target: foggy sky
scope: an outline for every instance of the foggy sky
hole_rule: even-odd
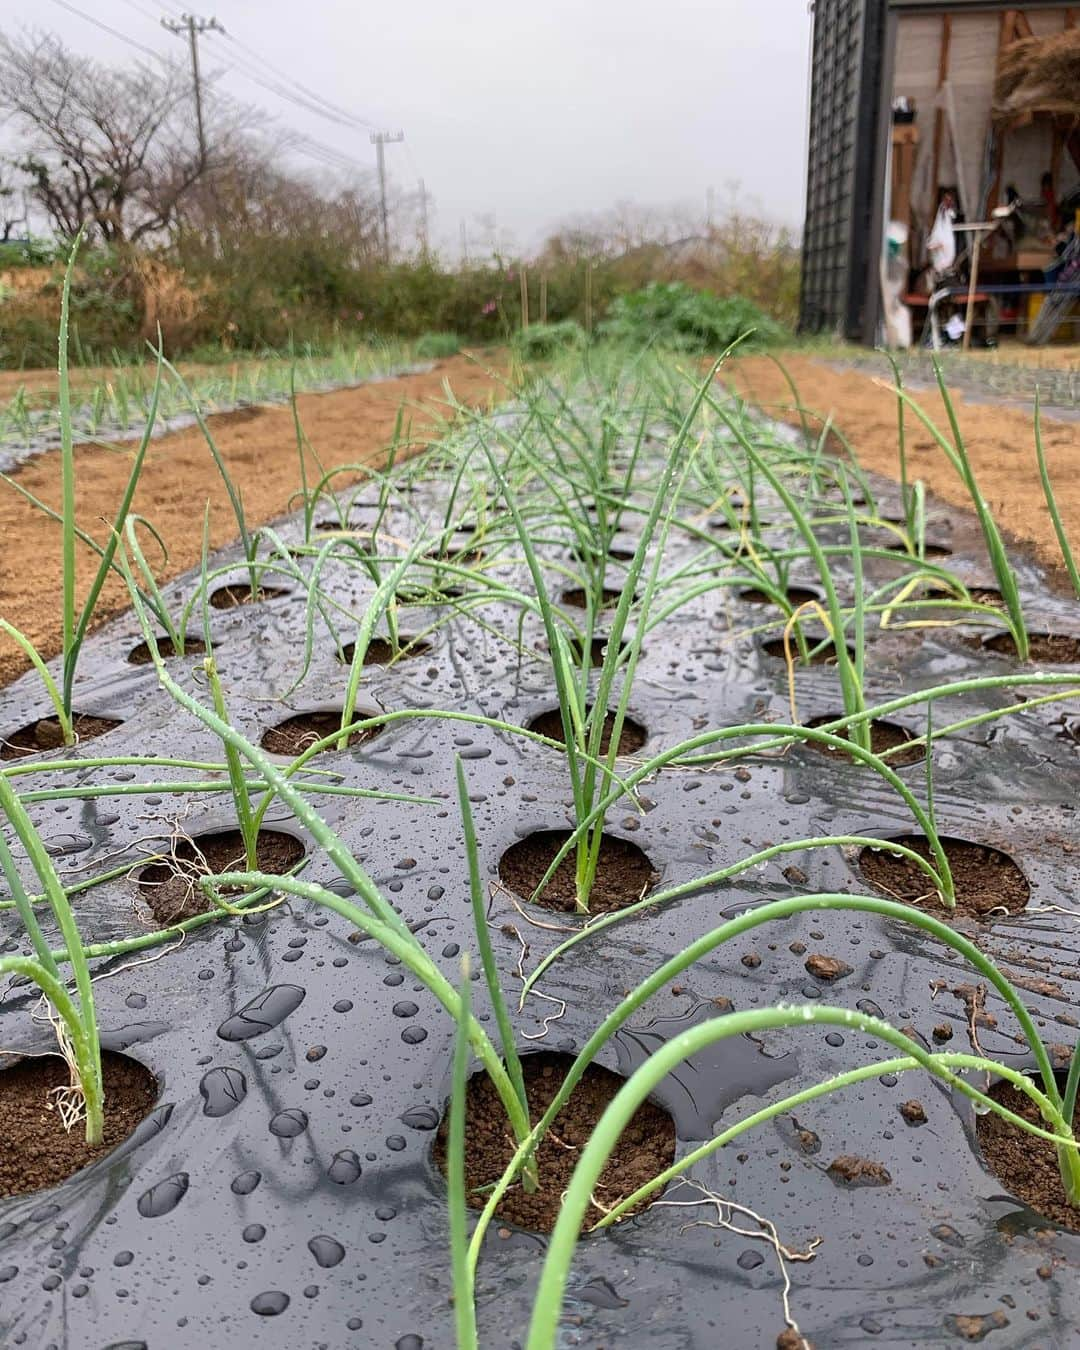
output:
[[[806,0],[415,0],[381,4],[320,0],[199,0],[198,14],[217,17],[231,38],[209,33],[200,44],[205,72],[227,96],[252,105],[370,167],[375,159],[367,129],[332,124],[251,83],[237,67],[253,50],[307,86],[362,118],[406,134],[406,143],[387,147],[387,165],[397,189],[411,191],[421,176],[433,198],[432,241],[456,251],[461,220],[479,232],[478,216],[494,214],[499,230],[527,249],[562,220],[628,200],[653,207],[681,203],[702,213],[710,186],[720,207],[737,182],[739,202],[789,226],[801,222],[809,26]],[[114,62],[140,60],[140,53],[49,0],[0,0],[4,28],[54,30],[74,49]],[[184,0],[70,0],[77,8],[163,55],[185,56],[185,46],[158,25],[164,12],[179,13]]]

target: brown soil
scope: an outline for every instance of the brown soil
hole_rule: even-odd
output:
[[[562,604],[575,608],[588,609],[588,599],[586,591],[582,588],[572,588],[562,593],[560,600]],[[623,591],[604,587],[601,591],[599,609],[614,609],[618,605]]]
[[[913,739],[912,734],[904,728],[891,722],[875,719],[870,722],[871,751],[879,755]],[[895,768],[920,762],[926,757],[924,747],[920,745],[889,757],[886,763]],[[806,742],[807,748],[831,758],[850,758],[846,752],[820,743]],[[805,725],[810,728],[823,727],[843,714],[838,713],[812,718]],[[839,732],[844,738],[849,738],[846,732]]]
[[[1010,1194],[1028,1204],[1036,1213],[1050,1221],[1074,1232],[1080,1231],[1080,1210],[1069,1204],[1062,1185],[1055,1146],[1049,1142],[1024,1132],[992,1112],[976,1117],[976,1133],[985,1163]],[[1006,1082],[1000,1082],[990,1086],[989,1095],[1006,1108],[1033,1123],[1046,1126],[1037,1108],[1026,1095]],[[1080,1131],[1080,1103],[1071,1121],[1075,1133]]]
[[[776,638],[761,642],[760,650],[766,655],[786,662],[787,656],[784,639]],[[809,665],[836,665],[836,653],[831,644],[817,651],[812,651]],[[800,661],[796,642],[793,637],[790,642],[791,653],[797,669],[805,664]],[[812,647],[821,640],[820,636],[807,637],[808,647]],[[848,646],[848,655],[854,661],[854,650]]]
[[[884,1186],[891,1183],[891,1175],[883,1165],[873,1160],[854,1155],[841,1155],[832,1161],[826,1170],[831,1179],[840,1186],[851,1188]]]
[[[152,664],[152,658],[149,646],[146,642],[140,642],[129,654],[127,659],[130,664],[141,666]],[[201,639],[185,638],[182,659],[203,655],[206,650],[205,644]],[[158,637],[157,642],[158,652],[163,659],[178,656],[172,637]]]
[[[1029,634],[1030,646],[1029,663],[1067,664],[1080,663],[1080,639],[1068,635],[1034,633]],[[984,647],[997,653],[1015,655],[1017,650],[1011,633],[998,633],[984,642]]]
[[[1060,568],[1061,556],[1042,492],[1034,449],[1032,411],[970,400],[953,388],[952,394],[964,440],[981,490],[1000,526],[1033,545],[1044,563]],[[893,390],[873,374],[832,368],[826,359],[797,352],[784,353],[784,361],[806,399],[813,426],[819,430],[827,416],[851,444],[864,468],[898,479],[896,398]],[[1048,467],[1068,537],[1080,539],[1080,479],[1074,471],[1078,430],[1075,421],[1055,420],[1052,410],[1042,410],[1042,433]],[[782,374],[766,356],[748,356],[725,364],[720,376],[753,404],[793,425],[800,423]],[[909,471],[944,501],[970,509],[970,498],[945,455],[910,409],[905,422]],[[939,427],[948,428],[944,406],[936,390],[916,390],[913,395]],[[1053,359],[1053,353],[1040,350],[1033,359]]]
[[[642,724],[627,716],[623,721],[618,744],[618,755],[630,755],[643,746],[648,738],[648,732]],[[544,712],[533,718],[527,725],[527,729],[561,742],[563,738],[563,729],[560,711],[556,708]],[[605,717],[600,742],[600,755],[606,755],[610,747],[610,740],[615,718],[615,713],[609,710]],[[593,712],[590,705],[586,712]]]
[[[399,633],[399,641],[397,654],[390,640],[380,637],[372,637],[364,653],[364,665],[383,665],[408,660],[422,655],[431,650],[431,643],[424,641],[416,641],[409,635]],[[342,649],[344,664],[351,664],[355,650],[355,643],[347,643]]]
[[[438,420],[446,413],[443,380],[449,380],[456,398],[476,407],[502,395],[502,386],[481,367],[463,356],[449,359],[430,372],[329,393],[300,395],[298,404],[303,427],[326,469],[352,463],[380,465],[393,438],[398,409],[406,407],[409,448],[419,450],[444,432]],[[168,547],[169,563],[159,580],[165,580],[199,564],[202,532],[192,528],[192,503],[211,502],[211,548],[220,548],[235,539],[236,527],[222,480],[200,432],[195,428],[162,437],[151,444],[132,508],[152,521]],[[62,574],[59,527],[12,490],[0,490],[0,535],[13,555],[34,558],[34,567],[0,569],[0,613],[30,638],[48,659],[59,651]],[[254,527],[288,512],[298,484],[295,429],[290,407],[255,408],[246,420],[212,417],[209,423],[227,467],[242,492],[249,526]],[[130,468],[130,454],[86,445],[76,448],[77,506],[81,525],[100,536],[100,520],[113,518]],[[48,452],[15,470],[19,484],[54,507],[60,505],[59,456]],[[127,591],[120,579],[110,575],[99,603],[98,621],[127,608]],[[29,667],[23,652],[4,638],[0,642],[0,683],[7,682]],[[82,604],[99,559],[79,545],[77,603]],[[22,384],[26,373],[13,373]]]
[[[598,668],[602,666],[605,658],[605,650],[608,645],[609,640],[605,635],[591,639],[589,654],[589,663],[591,667]],[[569,637],[568,643],[575,660],[580,663],[582,656],[582,644],[577,638]],[[628,643],[620,642],[620,654],[627,649]]]
[[[175,843],[169,860],[153,863],[142,869],[138,877],[139,889],[157,921],[163,925],[182,921],[213,908],[198,883],[198,877],[228,871],[246,870],[245,853],[242,836],[237,829],[201,835],[193,839],[181,839]],[[259,832],[257,844],[258,870],[273,875],[284,875],[304,856],[304,847],[298,839],[281,831],[264,829]]]
[[[209,598],[210,605],[216,609],[227,610],[250,604],[259,603],[286,595],[288,593],[284,588],[269,586],[260,587],[257,594],[253,594],[250,584],[228,584],[213,591]]]
[[[940,918],[968,917],[982,919],[1003,908],[1010,914],[1021,912],[1030,899],[1030,887],[1022,871],[1008,855],[991,847],[949,837],[940,837],[952,873],[956,890],[956,908],[949,911],[931,892],[929,878],[908,860],[883,851],[877,852],[865,847],[859,855],[859,869],[870,883],[893,898],[918,906]],[[922,835],[904,835],[894,839],[930,862],[932,855],[928,841]]]
[[[294,715],[264,732],[260,742],[262,748],[273,754],[295,758],[316,743],[341,727],[341,712],[319,711]],[[379,726],[357,730],[349,736],[347,744],[351,746],[370,740],[379,735],[383,728]],[[357,714],[360,718],[366,714],[357,709]],[[330,747],[331,752],[338,747]]]
[[[152,1073],[134,1059],[106,1051],[101,1054],[105,1104],[103,1141],[98,1147],[88,1148],[82,1124],[66,1132],[49,1094],[54,1089],[69,1085],[68,1067],[59,1056],[25,1059],[0,1072],[0,1135],[6,1143],[0,1154],[0,1196],[13,1196],[56,1185],[121,1144],[150,1112],[157,1098],[157,1083]]]
[[[631,842],[612,835],[603,834],[594,885],[589,900],[589,913],[600,913],[621,909],[636,902],[655,883],[658,875],[644,852]],[[527,899],[541,880],[556,853],[569,836],[570,831],[537,831],[512,845],[500,859],[499,874],[503,883],[518,896]],[[537,903],[541,907],[574,913],[576,904],[575,857],[572,849],[559,866]]]
[[[787,589],[785,593],[789,605],[794,608],[806,603],[820,602],[820,597],[816,592],[802,587],[792,586]],[[738,592],[738,599],[747,603],[772,605],[777,603],[766,591],[755,588],[747,588]]]
[[[42,752],[61,748],[64,743],[59,721],[54,715],[27,725],[0,742],[0,760],[16,760]],[[123,724],[119,720],[75,713],[72,719],[73,730],[79,743],[95,739]]]
[[[560,1214],[563,1196],[576,1164],[599,1119],[626,1080],[595,1063],[587,1069],[536,1151],[539,1185],[533,1194],[526,1193],[520,1181],[509,1188],[495,1212],[504,1221],[535,1231],[551,1232]],[[672,1164],[675,1154],[676,1133],[672,1118],[658,1105],[647,1100],[633,1114],[597,1182],[596,1194],[608,1209]],[[499,1179],[515,1151],[502,1103],[486,1073],[472,1077],[467,1091],[465,1173],[470,1202],[478,1209],[487,1201],[486,1188]],[[536,1123],[553,1100],[573,1058],[543,1051],[523,1056],[522,1065],[532,1124]],[[445,1173],[449,1115],[443,1119],[435,1144],[435,1160]],[[585,1230],[603,1216],[600,1210],[591,1204],[582,1223]],[[628,1213],[638,1213],[652,1202],[647,1201]]]

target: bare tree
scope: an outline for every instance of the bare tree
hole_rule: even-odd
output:
[[[17,229],[26,225],[26,214],[24,196],[13,180],[13,166],[8,163],[0,161],[0,244],[9,242]]]
[[[59,234],[71,236],[84,226],[110,244],[133,243],[168,229],[204,170],[191,136],[189,119],[180,112],[190,93],[189,81],[180,68],[164,64],[158,69],[138,64],[119,71],[70,52],[60,40],[48,34],[19,41],[0,36],[0,110],[6,111],[24,140],[16,163],[29,180],[29,194]]]

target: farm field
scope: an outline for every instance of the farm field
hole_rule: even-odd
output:
[[[599,344],[514,374],[453,358],[427,374],[297,399],[299,434],[290,408],[264,409],[116,451],[77,446],[31,460],[13,479],[54,504],[52,520],[5,484],[11,527],[46,582],[4,602],[5,630],[28,670],[3,689],[1,781],[7,1046],[25,1053],[0,1100],[11,1146],[1,1173],[0,1260],[13,1331],[75,1346],[242,1341],[425,1345],[710,1344],[720,1321],[735,1344],[797,1350],[886,1334],[904,1344],[929,1324],[961,1340],[1076,1315],[1071,1233],[1080,1229],[1080,1163],[1074,1133],[1080,1061],[1064,1044],[1076,995],[1075,824],[1080,633],[1066,568],[1076,530],[1065,421],[1043,420],[1044,467],[1064,546],[995,485],[1009,452],[1035,464],[1027,497],[1042,493],[1030,416],[914,392],[904,404],[907,476],[898,476],[897,393],[789,352],[799,398],[763,356],[721,363]],[[774,405],[793,402],[833,419],[856,452],[795,414]]]

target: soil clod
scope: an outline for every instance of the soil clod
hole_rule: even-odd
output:
[[[838,1185],[851,1188],[868,1187],[879,1187],[891,1184],[891,1175],[883,1165],[875,1161],[854,1155],[840,1155],[831,1162],[826,1170],[831,1179]]]
[[[852,973],[852,967],[836,957],[816,953],[808,956],[805,962],[805,967],[808,973],[815,978],[824,981],[835,981]]]
[[[625,908],[640,899],[657,880],[658,875],[644,852],[630,841],[605,833],[602,837],[595,879],[588,901],[589,913],[601,913]],[[500,880],[517,895],[527,900],[542,879],[557,852],[570,836],[570,831],[548,830],[534,832],[511,846],[503,855],[499,864]],[[562,861],[536,902],[540,907],[572,913],[576,908],[575,850],[573,848]]]
[[[527,1194],[519,1178],[508,1190],[494,1213],[506,1222],[535,1231],[550,1233],[561,1211],[562,1199],[575,1167],[601,1115],[626,1080],[596,1063],[590,1065],[539,1145],[536,1153],[539,1187]],[[608,1210],[671,1164],[675,1155],[676,1131],[670,1115],[659,1105],[647,1099],[634,1113],[608,1160],[596,1186],[595,1195]],[[482,1073],[471,1078],[467,1090],[465,1172],[470,1204],[481,1209],[488,1197],[488,1188],[499,1179],[516,1149],[503,1106],[488,1076]],[[569,1056],[542,1051],[522,1057],[522,1065],[531,1122],[535,1124],[553,1100],[573,1059]],[[445,1115],[436,1140],[435,1158],[445,1172],[449,1117]],[[589,1205],[582,1227],[586,1230],[604,1216],[599,1206]],[[637,1213],[651,1202],[647,1201],[629,1213]]]
[[[0,1155],[0,1197],[21,1194],[56,1185],[117,1147],[129,1136],[152,1109],[157,1097],[157,1080],[141,1063],[124,1055],[102,1051],[102,1069],[105,1105],[103,1142],[93,1149],[86,1145],[84,1124],[78,1123],[70,1130],[65,1130],[52,1092],[67,1087],[70,1081],[67,1064],[57,1055],[24,1059],[0,1071],[0,1133],[6,1144]]]

